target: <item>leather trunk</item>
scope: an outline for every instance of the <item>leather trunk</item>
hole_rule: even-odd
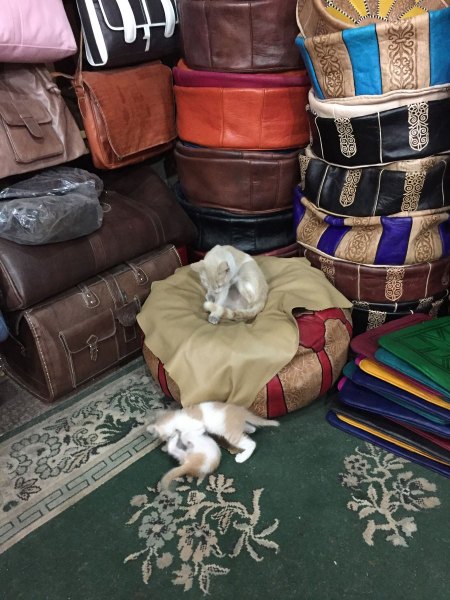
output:
[[[136,316],[149,293],[153,282],[167,278],[182,264],[177,251],[173,245],[167,245],[113,268],[68,290],[64,293],[26,310],[6,315],[11,335],[0,347],[3,367],[10,376],[44,401],[51,402],[81,385],[111,367],[140,352],[142,343],[140,332],[136,322]]]
[[[105,191],[101,198],[104,213],[102,227],[90,235],[64,242],[29,247],[0,238],[0,308],[9,311],[24,309],[59,293],[109,268],[169,243],[179,246],[188,244],[196,239],[196,228],[177,202],[173,193],[148,165],[139,165],[116,172],[105,173],[103,177]]]

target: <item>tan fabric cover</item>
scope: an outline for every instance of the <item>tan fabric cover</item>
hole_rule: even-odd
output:
[[[226,401],[249,407],[262,387],[292,359],[298,350],[299,342],[298,328],[291,311],[297,307],[313,310],[320,310],[333,307],[350,308],[352,304],[329,283],[320,271],[312,268],[307,260],[302,258],[281,259],[276,257],[255,257],[269,283],[269,293],[266,307],[252,323],[224,321],[215,326],[208,323],[203,309],[204,291],[196,274],[188,267],[179,268],[172,277],[153,284],[151,293],[137,318],[139,324],[145,335],[145,344],[162,362],[167,372],[180,388],[182,406],[186,406],[206,401]]]

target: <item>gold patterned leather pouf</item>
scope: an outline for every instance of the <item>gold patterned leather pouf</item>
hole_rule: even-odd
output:
[[[300,338],[298,349],[292,360],[275,375],[258,393],[250,408],[254,413],[267,418],[275,418],[304,407],[329,390],[338,377],[346,361],[352,330],[350,310],[346,309],[331,308],[310,313],[303,313],[296,317]],[[152,375],[159,384],[164,394],[180,403],[180,391],[177,385],[167,373],[162,363],[144,343],[143,354]]]

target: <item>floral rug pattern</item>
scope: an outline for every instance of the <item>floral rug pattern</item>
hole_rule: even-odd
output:
[[[370,444],[366,442],[364,451],[357,447],[354,454],[345,458],[344,463],[347,472],[340,474],[341,484],[353,491],[352,499],[346,506],[352,511],[357,512],[360,519],[370,518],[362,535],[363,539],[369,545],[373,547],[375,532],[386,532],[385,540],[396,546],[408,547],[407,541],[417,530],[417,525],[413,516],[403,516],[408,513],[417,513],[423,510],[440,506],[440,498],[428,494],[436,492],[437,486],[422,477],[414,477],[413,472],[409,470],[411,463],[404,459]]]
[[[172,585],[182,586],[185,592],[197,586],[205,594],[210,593],[214,577],[230,574],[230,568],[223,565],[224,559],[229,565],[229,559],[234,559],[246,551],[255,562],[262,562],[268,552],[278,553],[279,545],[269,537],[277,530],[279,522],[276,518],[270,525],[261,527],[260,499],[264,489],[253,490],[251,507],[247,508],[243,503],[233,499],[232,495],[236,492],[233,479],[218,474],[209,476],[208,484],[194,489],[194,480],[187,477],[187,482],[179,483],[174,491],[161,491],[148,487],[147,493],[133,497],[129,504],[138,509],[128,521],[128,525],[138,525],[137,532],[139,539],[143,540],[144,547],[126,557],[124,562],[142,559],[142,576],[144,583],[148,583],[153,575],[155,566],[161,570],[171,568]],[[230,532],[234,541],[230,545]],[[176,541],[176,552],[173,548]]]
[[[123,377],[115,377],[97,392],[62,406],[42,421],[3,441],[0,446],[0,544],[3,550],[28,533],[92,491],[136,460],[160,444],[145,428],[150,413],[165,406],[161,393],[148,374],[142,360],[137,360]]]

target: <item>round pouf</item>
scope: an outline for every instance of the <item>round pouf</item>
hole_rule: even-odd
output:
[[[300,342],[296,353],[290,362],[279,371],[258,393],[249,410],[265,418],[276,418],[308,405],[321,395],[328,391],[339,376],[346,361],[352,330],[349,309],[331,308],[310,313],[303,313],[296,317]],[[167,373],[158,357],[144,344],[143,355],[153,377],[159,384],[164,394],[180,402],[179,387]]]

